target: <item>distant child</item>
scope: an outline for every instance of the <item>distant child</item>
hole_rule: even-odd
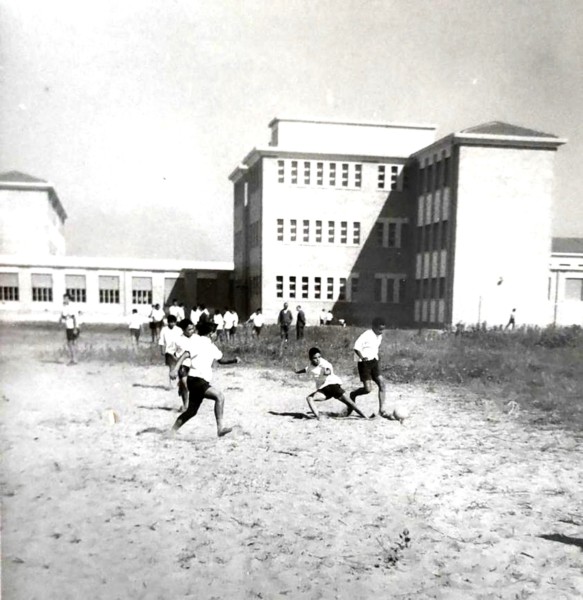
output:
[[[265,318],[262,313],[262,309],[258,308],[255,312],[251,314],[251,315],[247,321],[247,323],[251,323],[253,328],[253,332],[256,337],[259,337],[265,322]]]
[[[377,317],[372,320],[372,327],[359,336],[354,345],[354,352],[358,361],[358,372],[363,386],[350,393],[350,399],[355,401],[356,397],[370,393],[372,390],[372,381],[378,386],[379,407],[379,414],[383,417],[391,419],[393,415],[386,412],[386,389],[384,379],[380,373],[379,360],[379,351],[385,324],[383,318]],[[349,406],[348,415],[351,411]]]
[[[143,320],[142,316],[138,312],[138,310],[134,308],[132,311],[132,315],[130,316],[129,325],[130,336],[135,347],[138,347],[142,324],[143,324]]]
[[[183,335],[182,330],[177,325],[177,317],[171,314],[167,318],[167,325],[163,326],[160,335],[158,343],[162,356],[164,356],[166,366],[169,368],[169,373],[171,372],[177,360],[176,355],[177,347],[177,343]],[[172,381],[170,378],[169,389],[172,389]]]
[[[223,426],[224,398],[223,393],[211,384],[212,374],[212,367],[215,360],[220,364],[232,364],[240,362],[240,358],[225,359],[220,349],[214,344],[210,338],[214,328],[213,323],[198,323],[198,335],[194,335],[194,327],[189,320],[186,324],[183,320],[185,339],[180,342],[182,353],[171,372],[171,378],[175,379],[181,366],[188,361],[189,365],[189,370],[187,378],[188,394],[188,405],[186,409],[176,420],[172,428],[174,433],[190,419],[196,415],[204,399],[209,399],[215,402],[215,415],[218,437],[226,436],[232,429]]]
[[[152,305],[152,309],[149,316],[150,321],[151,339],[152,343],[157,343],[163,324],[165,316],[164,310],[161,309],[160,305],[157,303]]]
[[[69,295],[65,294],[63,297],[63,307],[59,322],[64,322],[65,326],[67,346],[67,351],[69,355],[69,365],[76,364],[76,344],[79,336],[80,314],[71,304]]]
[[[365,414],[360,410],[352,400],[347,397],[345,392],[341,385],[341,379],[333,373],[333,368],[330,362],[322,358],[320,350],[314,346],[308,351],[309,363],[305,368],[295,371],[296,374],[307,373],[314,378],[316,385],[316,390],[307,396],[306,400],[312,413],[319,419],[319,414],[314,403],[316,401],[322,401],[334,398],[345,404],[349,410],[349,415],[353,410],[362,417],[367,418]]]
[[[505,329],[509,329],[510,327],[513,331],[514,330],[516,325],[516,308],[513,308],[510,315],[509,320],[505,328]]]

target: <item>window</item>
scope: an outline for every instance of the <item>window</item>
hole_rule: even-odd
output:
[[[85,303],[86,301],[86,279],[85,275],[65,275],[65,282],[66,292],[72,302]]]
[[[316,224],[316,232],[315,230],[316,243],[321,243],[322,241],[322,221],[317,219]]]
[[[341,223],[340,234],[340,243],[343,244],[347,244],[347,239],[348,233],[347,229],[348,225],[346,221],[342,221]]]
[[[277,219],[277,241],[283,241],[284,239],[284,220],[282,219]]]
[[[19,286],[18,273],[0,273],[0,301],[19,301]]]
[[[377,174],[377,188],[380,189],[384,189],[385,187],[385,175],[386,169],[384,165],[378,165]]]
[[[397,245],[397,223],[389,222],[388,225],[388,248],[395,248]]]
[[[447,249],[448,229],[448,221],[443,221],[441,224],[441,244],[440,249]]]
[[[342,186],[344,187],[348,187],[349,181],[349,164],[347,163],[342,163]]]
[[[383,293],[382,295],[383,289],[382,290],[383,285],[383,281],[381,278],[375,277],[374,292],[374,301],[377,302],[382,302],[383,300]]]
[[[360,222],[353,222],[353,244],[358,245],[360,244]]]
[[[384,223],[380,222],[376,222],[378,223],[375,223],[375,237],[377,246],[382,247],[384,246]]]
[[[297,220],[295,219],[291,219],[290,222],[290,241],[292,242],[296,242],[297,240]]]
[[[345,301],[346,299],[346,282],[347,282],[346,278],[340,278],[339,281],[339,291],[338,300],[341,301]]]
[[[583,301],[583,279],[567,278],[565,282],[565,300]]]
[[[329,221],[328,224],[328,243],[334,243],[335,239],[335,222],[333,221]]]
[[[307,299],[309,296],[309,279],[307,276],[303,276],[302,279],[302,299]]]
[[[327,294],[326,296],[328,300],[333,300],[334,296],[334,280],[332,277],[328,277],[327,280]]]
[[[292,298],[296,298],[296,277],[294,276],[289,276],[289,297]]]
[[[310,228],[310,221],[308,220],[303,220],[303,240],[304,244],[309,242]]]
[[[293,184],[297,184],[298,182],[298,161],[292,161],[291,164],[291,183]]]
[[[399,247],[403,248],[407,246],[408,242],[409,232],[409,227],[407,223],[402,223],[401,226],[401,231]]]
[[[399,171],[398,166],[393,165],[392,167],[391,165],[391,185],[390,189],[393,190],[397,190],[398,188],[398,179]]]
[[[279,298],[283,298],[283,276],[276,276],[276,297]]]
[[[314,298],[317,299],[321,299],[321,290],[322,292],[321,283],[321,277],[315,277],[314,280]]]
[[[280,183],[284,183],[285,179],[285,162],[282,160],[278,160],[278,182]]]
[[[400,280],[399,278],[399,290],[397,298],[397,302],[401,302],[399,303],[405,302],[405,298],[407,291],[407,281],[405,278],[401,278]]]
[[[355,167],[355,179],[354,184],[356,188],[361,188],[362,186],[362,164],[356,164]]]
[[[120,304],[120,294],[119,290],[120,286],[120,280],[118,276],[99,276],[99,303],[104,304]]]
[[[304,164],[304,183],[305,185],[309,185],[311,180],[311,165],[310,161],[305,161]]]
[[[350,300],[354,302],[355,301],[358,294],[359,286],[359,279],[358,275],[352,275],[350,278]]]
[[[336,163],[330,163],[329,166],[329,185],[331,186],[335,186],[336,184]]]
[[[446,278],[442,277],[438,279],[439,284],[439,291],[438,298],[442,299],[445,298],[446,292]]]
[[[444,162],[444,166],[443,183],[444,187],[448,187],[450,184],[450,158],[445,158]]]
[[[152,279],[149,277],[132,277],[132,304],[151,305],[152,303]]]
[[[318,162],[317,165],[317,176],[316,174],[317,180],[316,179],[317,185],[322,186],[324,181],[324,163],[322,162]]]
[[[33,302],[53,302],[53,283],[51,274],[35,274],[31,274],[32,294],[32,298]]]

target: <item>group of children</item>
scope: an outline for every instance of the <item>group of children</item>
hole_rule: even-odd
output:
[[[159,344],[169,370],[170,383],[178,380],[178,391],[182,401],[182,410],[171,429],[172,435],[196,414],[205,398],[213,401],[218,436],[222,437],[233,429],[224,426],[223,419],[225,398],[221,390],[212,384],[212,367],[215,361],[221,364],[232,364],[240,362],[239,357],[226,358],[213,341],[216,329],[213,322],[200,319],[196,325],[189,319],[184,319],[178,324],[174,315],[169,315],[160,335]],[[298,374],[307,373],[314,379],[317,388],[306,397],[310,411],[317,420],[321,417],[314,403],[334,398],[343,403],[347,409],[344,416],[348,416],[355,412],[362,418],[372,418],[377,415],[366,416],[356,403],[357,397],[370,393],[375,383],[378,389],[379,415],[385,418],[402,421],[402,413],[386,410],[386,385],[379,368],[379,351],[385,324],[381,318],[374,318],[371,327],[358,337],[353,348],[358,364],[358,371],[362,386],[347,394],[342,387],[342,381],[334,372],[332,364],[323,357],[319,348],[313,347],[308,351],[309,362],[307,366],[294,372]]]

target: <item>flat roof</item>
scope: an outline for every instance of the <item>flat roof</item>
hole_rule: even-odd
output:
[[[402,128],[435,130],[438,126],[431,124],[396,123],[365,122],[349,121],[321,120],[315,119],[287,118],[281,118],[275,117],[269,122],[268,126],[271,127],[279,122],[292,122],[316,124],[342,125],[387,128]]]

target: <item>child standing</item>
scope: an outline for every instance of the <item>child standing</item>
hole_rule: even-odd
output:
[[[349,410],[349,414],[355,410],[361,417],[367,418],[365,414],[358,408],[352,400],[347,397],[345,392],[341,386],[341,379],[333,373],[333,368],[330,362],[322,358],[320,350],[314,346],[308,351],[309,363],[305,368],[295,371],[296,374],[307,373],[314,378],[316,385],[316,390],[308,395],[306,399],[310,409],[317,419],[319,419],[319,414],[315,406],[314,401],[322,401],[334,398],[345,404]]]
[[[177,360],[176,356],[177,344],[183,334],[181,329],[177,325],[177,317],[171,314],[167,318],[167,325],[163,326],[160,335],[158,344],[160,348],[162,356],[164,356],[166,366],[169,368],[169,373],[171,372]],[[170,378],[169,389],[172,389],[172,381]]]
[[[141,332],[141,328],[143,323],[143,319],[141,315],[139,315],[138,310],[134,308],[132,311],[132,315],[130,316],[129,325],[130,336],[135,347],[137,349]]]

